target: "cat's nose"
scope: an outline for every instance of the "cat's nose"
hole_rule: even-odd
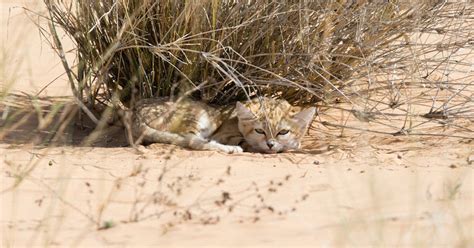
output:
[[[271,140],[268,140],[266,143],[270,150],[271,149],[273,149],[271,148],[275,145],[275,141]]]

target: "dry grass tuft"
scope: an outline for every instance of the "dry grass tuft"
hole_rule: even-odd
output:
[[[455,127],[463,132],[456,137],[472,137],[473,131],[464,122],[474,117],[473,84],[474,5],[470,3],[423,1],[413,4],[402,1],[294,1],[188,1],[176,0],[156,1],[136,0],[72,1],[44,0],[48,10],[49,30],[41,30],[49,42],[53,44],[63,62],[76,103],[80,110],[74,113],[85,113],[98,127],[91,127],[98,132],[103,130],[115,109],[133,106],[136,100],[143,98],[186,94],[209,103],[222,105],[257,95],[281,97],[296,105],[317,105],[322,109],[340,110],[342,118],[320,111],[320,124],[329,130],[334,128],[338,131],[351,129],[396,135],[416,134],[423,135],[439,135],[448,127]],[[76,43],[74,51],[64,51],[61,41],[63,32]],[[350,118],[367,124],[366,128],[350,126]],[[68,52],[76,53],[75,60],[69,62],[64,55]],[[9,93],[2,90],[3,99]]]
[[[63,28],[77,46],[77,61],[72,65],[64,61],[75,97],[88,106],[128,106],[140,98],[186,94],[211,103],[224,104],[256,95],[278,96],[298,105],[318,104],[322,107],[337,108],[360,121],[374,124],[363,130],[396,135],[438,133],[448,126],[460,127],[451,120],[472,118],[474,114],[472,65],[474,26],[474,6],[470,3],[423,1],[413,4],[402,1],[381,2],[377,1],[286,1],[282,2],[272,1],[80,1],[72,5],[66,5],[61,1],[46,0],[51,19],[51,32],[60,54],[63,54],[55,27]],[[347,128],[348,118],[339,123],[321,121],[326,127]],[[461,137],[472,137],[472,131],[463,125]],[[335,106],[339,102],[347,102],[348,106]]]
[[[77,46],[77,63],[65,63],[75,95],[90,106],[99,103],[108,105],[116,99],[126,104],[138,98],[187,94],[214,103],[223,104],[255,95],[276,95],[300,105],[325,101],[346,95],[345,89],[368,74],[392,71],[394,64],[402,65],[410,61],[411,57],[395,56],[410,47],[402,47],[400,42],[412,32],[426,30],[436,26],[445,7],[433,1],[428,1],[407,5],[397,1],[386,3],[375,1],[243,1],[147,1],[143,0],[121,1],[114,0],[96,1],[77,1],[66,5],[63,1],[45,0],[51,15],[51,35],[56,36],[56,28],[64,29]],[[55,45],[60,48],[59,38]]]

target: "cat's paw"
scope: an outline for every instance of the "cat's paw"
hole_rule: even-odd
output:
[[[224,145],[226,146],[222,146],[220,150],[224,152],[233,154],[234,153],[243,153],[243,151],[242,147],[238,146]]]
[[[243,148],[239,146],[221,144],[213,140],[211,140],[208,144],[207,142],[208,147],[207,148],[208,150],[212,150],[219,151],[227,153],[241,153],[243,152]]]

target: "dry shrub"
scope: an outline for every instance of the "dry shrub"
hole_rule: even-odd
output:
[[[45,0],[50,23],[49,34],[42,30],[43,34],[55,47],[62,60],[77,104],[87,116],[94,122],[98,133],[106,127],[108,117],[115,108],[131,107],[136,100],[143,98],[187,94],[196,99],[220,105],[258,95],[281,97],[297,105],[318,105],[322,111],[326,108],[342,110],[344,119],[321,111],[319,123],[326,128],[338,131],[349,128],[397,135],[404,134],[438,135],[448,127],[459,127],[455,132],[457,137],[472,137],[473,131],[464,123],[455,122],[474,118],[474,75],[473,70],[474,4],[466,2],[428,1],[345,1],[341,0],[321,1],[257,1],[165,0],[161,1],[133,0],[73,1]],[[74,51],[64,51],[61,42],[63,30],[76,43]],[[369,124],[363,128],[358,124],[352,127],[348,116]],[[65,52],[76,53],[75,60],[67,61]],[[107,114],[99,117],[105,108]]]
[[[199,1],[168,0],[162,1],[133,0],[75,1],[67,4],[58,0],[46,0],[54,26],[64,29],[77,45],[77,64],[67,66],[75,95],[90,105],[97,102],[108,104],[115,97],[125,103],[138,98],[164,96],[183,93],[214,103],[223,104],[256,95],[276,95],[300,105],[327,100],[344,94],[343,90],[353,79],[356,71],[359,78],[368,65],[376,63],[378,70],[387,70],[394,63],[392,55],[396,50],[392,43],[418,28],[427,26],[434,21],[439,11],[439,4],[433,1],[423,1],[412,4],[404,4],[399,1],[344,1],[340,0],[324,1],[213,1],[209,0]]]

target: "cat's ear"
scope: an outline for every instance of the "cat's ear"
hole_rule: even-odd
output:
[[[255,116],[246,106],[239,102],[236,102],[236,113],[239,120],[251,120],[255,119]]]
[[[315,107],[311,107],[306,109],[305,109],[298,113],[293,116],[293,118],[300,126],[300,128],[305,129],[310,125],[312,121],[316,112],[316,108]]]

